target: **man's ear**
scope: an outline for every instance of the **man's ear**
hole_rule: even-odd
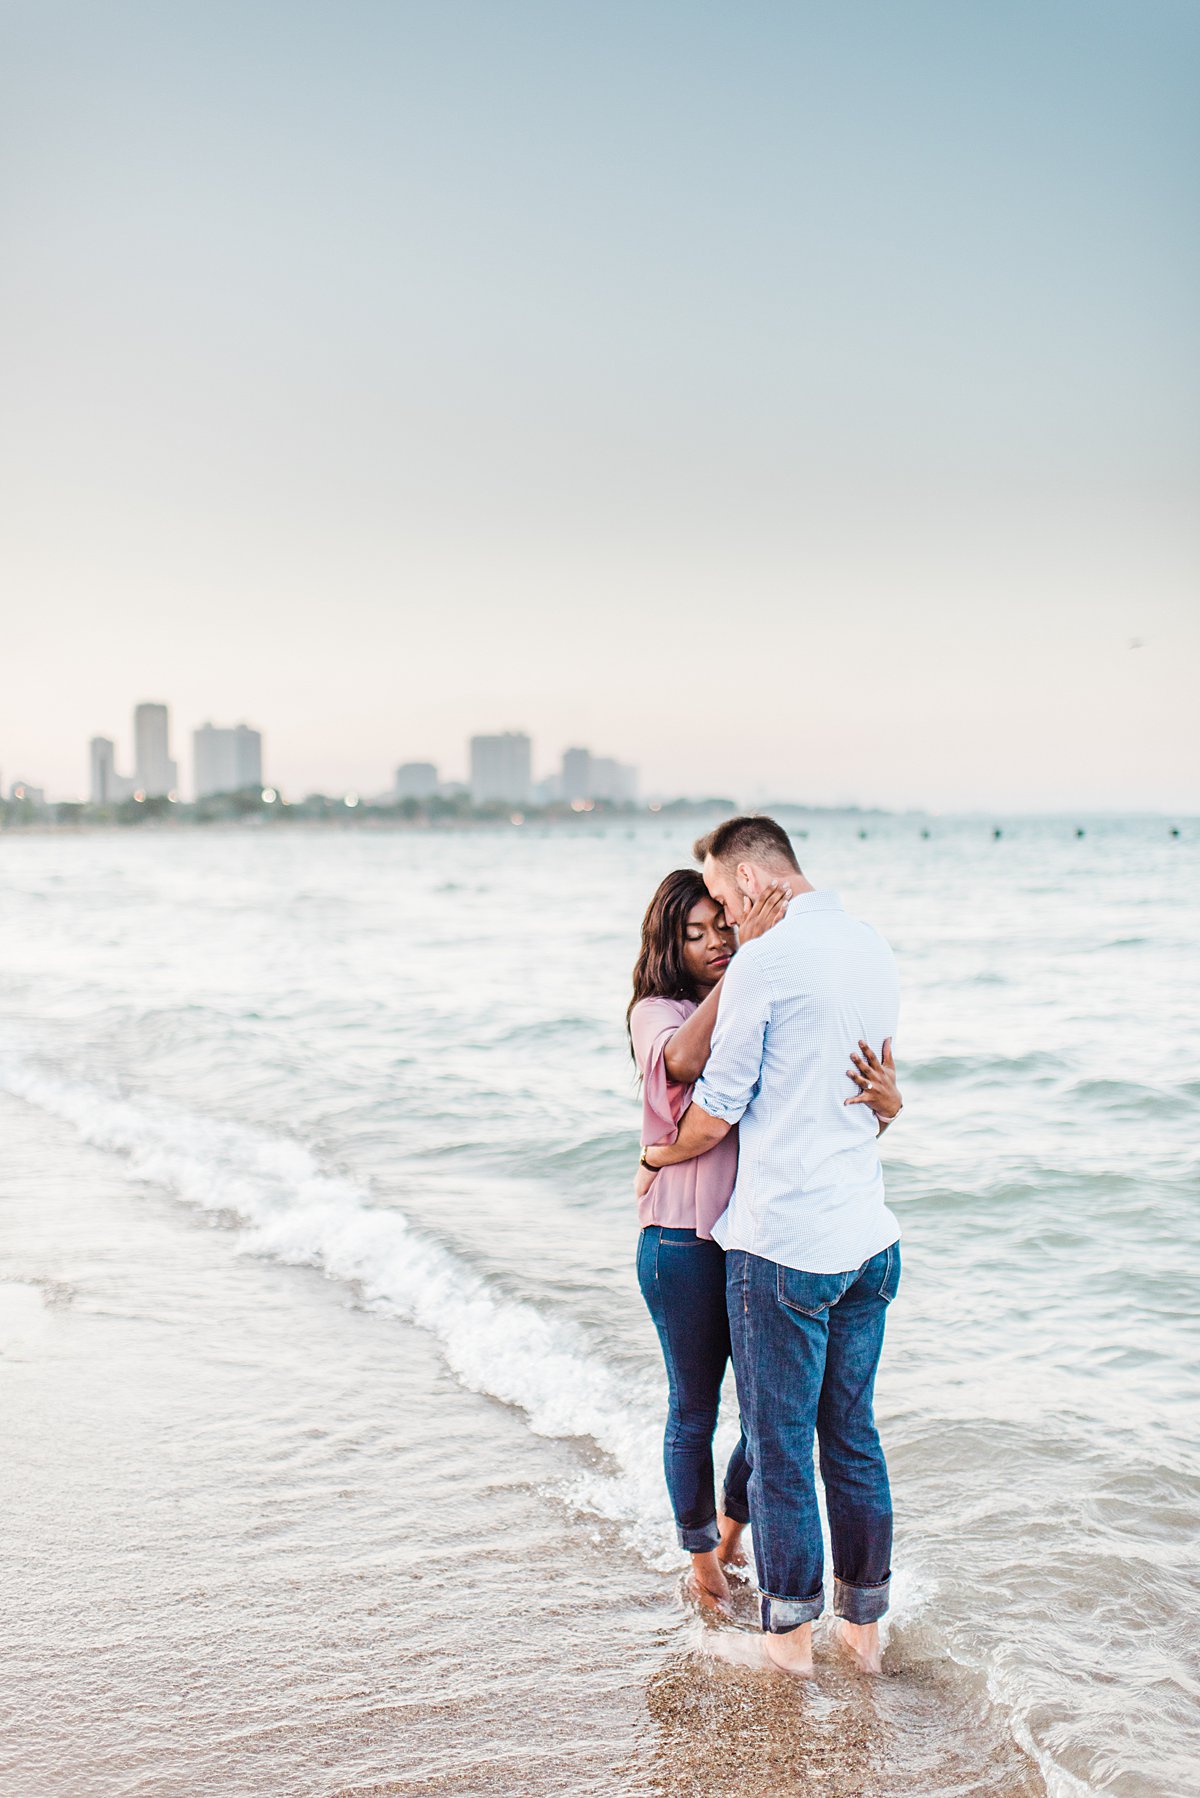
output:
[[[751,864],[743,862],[736,865],[735,878],[739,888],[753,898],[757,884],[754,868]]]

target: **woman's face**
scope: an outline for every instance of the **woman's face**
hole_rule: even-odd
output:
[[[704,989],[712,988],[721,977],[735,950],[734,931],[724,921],[724,914],[714,901],[706,897],[695,904],[688,914],[685,927],[684,962],[696,985]]]

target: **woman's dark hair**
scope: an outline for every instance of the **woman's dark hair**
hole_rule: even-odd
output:
[[[692,909],[700,901],[710,898],[701,875],[693,869],[677,869],[664,877],[649,903],[643,921],[640,951],[633,972],[633,992],[627,1012],[627,1031],[633,1007],[642,999],[651,996],[695,1000],[700,995],[684,960],[687,920]]]

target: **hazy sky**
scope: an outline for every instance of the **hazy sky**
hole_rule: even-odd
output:
[[[135,701],[165,698],[189,785],[191,727],[246,718],[266,732],[268,776],[288,790],[385,787],[398,760],[429,757],[461,775],[470,730],[528,728],[540,774],[574,741],[639,762],[648,788],[902,805],[1200,809],[1197,751],[1200,13],[1192,0],[842,0],[725,4],[556,0],[156,0],[7,0],[0,12],[3,331],[0,770],[68,795],[85,789],[87,737],[112,734],[127,766]]]

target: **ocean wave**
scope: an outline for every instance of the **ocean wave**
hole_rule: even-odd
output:
[[[1191,1084],[1157,1087],[1135,1082],[1109,1078],[1079,1080],[1064,1096],[1072,1102],[1080,1101],[1125,1114],[1150,1118],[1166,1118],[1177,1114],[1181,1108],[1193,1109],[1196,1095]]]
[[[520,1409],[534,1434],[569,1442],[589,1438],[602,1453],[557,1485],[558,1497],[577,1510],[607,1520],[650,1567],[666,1572],[678,1567],[680,1557],[666,1502],[661,1468],[662,1382],[625,1375],[611,1365],[576,1324],[521,1299],[507,1297],[399,1211],[374,1202],[370,1188],[353,1178],[327,1173],[302,1141],[77,1081],[22,1060],[0,1061],[0,1088],[70,1125],[86,1142],[124,1159],[133,1175],[237,1231],[241,1249],[279,1262],[315,1268],[351,1289],[363,1305],[417,1325],[437,1340],[448,1366],[465,1387]],[[937,1587],[911,1552],[896,1577],[888,1628],[903,1631],[926,1616]],[[1082,1791],[1061,1775],[1024,1722],[1024,1696],[988,1667],[993,1694],[1055,1793]]]
[[[366,1305],[410,1321],[438,1339],[449,1367],[466,1387],[521,1409],[534,1434],[566,1440],[589,1438],[605,1453],[610,1466],[583,1470],[563,1493],[573,1505],[616,1522],[652,1566],[671,1567],[679,1561],[663,1489],[660,1459],[662,1401],[655,1387],[623,1376],[592,1349],[580,1327],[524,1301],[503,1297],[450,1251],[415,1228],[399,1210],[373,1205],[370,1192],[355,1180],[326,1174],[302,1142],[143,1100],[133,1101],[95,1085],[69,1081],[25,1062],[0,1063],[0,1088],[71,1125],[88,1143],[126,1159],[133,1174],[223,1222],[236,1222],[244,1250],[289,1264],[316,1267],[330,1278],[350,1285]]]
[[[1034,1083],[1059,1077],[1068,1070],[1068,1063],[1056,1053],[1044,1050],[1034,1050],[1018,1056],[1005,1056],[987,1052],[971,1052],[958,1055],[943,1055],[916,1062],[904,1070],[907,1077],[933,1083],[948,1083],[984,1076],[990,1081],[1022,1075],[1031,1077]]]

